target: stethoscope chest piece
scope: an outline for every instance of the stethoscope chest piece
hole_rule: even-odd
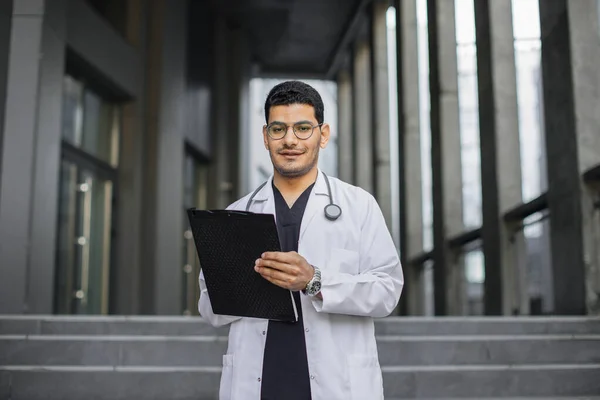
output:
[[[324,212],[325,210],[325,215],[328,220],[333,221],[337,220],[341,215],[342,211],[340,207],[336,204],[333,204],[333,203],[326,206]]]

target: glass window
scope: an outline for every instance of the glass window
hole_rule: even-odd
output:
[[[198,315],[197,306],[200,294],[199,291],[198,279],[200,271],[200,266],[198,257],[187,215],[187,209],[194,207],[200,209],[208,209],[208,164],[202,162],[187,151],[184,162],[184,191],[183,198],[184,224],[185,230],[183,236],[183,259],[184,261],[182,279],[182,307],[184,315]]]
[[[515,54],[520,141],[521,147],[522,186],[523,194],[523,201],[529,201],[538,196],[547,190],[546,156],[545,145],[543,137],[543,100],[541,68],[541,49],[539,11],[539,5],[538,0],[512,0],[513,28]]]
[[[64,78],[62,144],[57,235],[55,312],[61,314],[107,314],[109,310],[109,283],[112,255],[113,215],[115,200],[115,184],[117,176],[118,145],[120,118],[118,106],[107,101],[86,87],[82,82],[68,76]]]
[[[417,0],[418,41],[419,101],[419,119],[421,146],[422,193],[423,203],[423,243],[424,251],[429,251],[433,249],[433,213],[431,147],[429,74],[428,31],[427,0]]]
[[[115,168],[118,163],[119,139],[119,108],[113,104],[104,100],[81,82],[71,77],[67,76],[64,80],[63,130],[63,139],[75,146],[109,164]]]
[[[389,7],[386,14],[387,38],[387,58],[388,72],[389,124],[390,162],[391,169],[390,178],[391,200],[393,205],[398,205],[400,202],[399,186],[400,172],[399,164],[401,156],[398,151],[399,147],[398,138],[399,133],[398,120],[398,93],[397,76],[396,31],[397,27],[396,18],[396,11],[395,7]],[[392,207],[391,215],[392,217],[392,235],[397,246],[399,246],[400,240],[400,207]]]
[[[546,150],[544,136],[543,87],[541,68],[541,52],[539,0],[512,0],[513,30],[515,54],[521,157],[523,201],[527,202],[547,191]],[[524,236],[527,252],[527,261],[519,271],[520,289],[522,294],[529,298],[528,309],[530,314],[548,314],[553,312],[553,278],[550,252],[550,228],[547,211],[526,218],[523,229],[517,233]],[[521,310],[524,314],[527,310]]]
[[[466,315],[483,315],[485,311],[484,308],[484,303],[485,267],[485,261],[483,252],[480,247],[472,250],[468,250],[464,255],[466,294],[466,304],[465,311]]]
[[[480,226],[482,222],[481,195],[480,141],[479,136],[477,60],[474,7],[473,0],[455,0],[455,25],[457,45],[458,92],[459,100],[459,115],[461,142],[461,152],[463,195],[463,221],[466,228],[474,228]]]

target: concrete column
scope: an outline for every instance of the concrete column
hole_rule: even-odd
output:
[[[599,302],[597,293],[590,287],[586,288],[586,276],[599,269],[597,258],[592,257],[599,242],[594,238],[593,219],[593,200],[590,188],[584,185],[581,176],[583,172],[600,162],[600,81],[598,66],[600,62],[600,49],[598,42],[597,2],[593,0],[548,0],[540,3],[542,50],[542,70],[544,85],[544,110],[545,118],[548,177],[549,181],[548,198],[550,213],[552,262],[553,268],[555,314],[584,314],[586,310],[598,307]]]
[[[211,166],[212,172],[209,177],[209,187],[216,189],[211,194],[211,199],[212,207],[219,208],[227,207],[231,203],[232,197],[231,193],[232,183],[229,177],[231,168],[228,163],[228,136],[230,127],[226,121],[229,121],[229,112],[230,96],[229,83],[227,71],[231,61],[229,52],[227,51],[229,39],[229,31],[224,20],[220,18],[215,23],[215,56],[214,60],[215,70],[215,82],[214,86],[215,100],[215,118],[213,122],[214,132],[214,149],[215,159]]]
[[[508,230],[502,218],[506,211],[522,202],[521,183],[520,146],[518,119],[518,111],[511,1],[478,0],[474,2],[476,30],[480,139],[481,148],[482,204],[483,221],[482,230],[485,265],[484,303],[485,315],[509,315],[520,308],[517,262],[524,259],[525,254],[517,254],[516,250],[524,248],[523,243],[511,243]],[[516,235],[515,240],[524,241],[524,235]]]
[[[354,129],[352,110],[352,103],[353,99],[352,92],[352,81],[349,71],[343,70],[338,75],[337,81],[338,95],[338,125],[339,127],[337,135],[338,159],[338,175],[341,180],[352,184],[355,182],[354,177],[354,160],[353,137],[355,133]]]
[[[575,109],[575,116],[578,150],[578,165],[580,175],[600,164],[600,68],[600,42],[599,37],[594,38],[594,32],[600,34],[600,21],[593,15],[600,16],[600,2],[592,0],[580,1],[568,0],[569,23],[571,32],[571,47],[572,55]],[[585,262],[586,306],[588,313],[600,314],[600,280],[595,278],[600,276],[600,238],[593,219],[595,213],[594,209],[595,197],[600,191],[599,185],[594,186],[588,185],[582,187],[581,200],[583,214],[582,219],[584,261]]]
[[[153,2],[150,12],[150,24],[148,42],[151,46],[150,50],[147,81],[148,105],[146,147],[146,192],[148,197],[146,216],[152,217],[143,219],[147,225],[143,229],[146,240],[143,245],[151,251],[144,252],[144,292],[142,300],[143,313],[170,315],[181,313],[182,278],[182,249],[184,213],[182,208],[183,186],[183,168],[186,107],[184,103],[187,77],[186,72],[187,37],[185,24],[187,12],[187,2],[182,0],[170,1],[161,0]]]
[[[154,295],[157,314],[181,314],[182,272],[183,264],[182,260],[183,214],[183,171],[185,124],[184,102],[187,78],[186,74],[187,30],[185,25],[188,5],[185,0],[169,1],[164,4],[164,23],[162,55],[161,105],[160,110],[160,132],[158,154],[158,164],[157,219],[158,223],[156,232],[157,238],[156,256],[157,278]]]
[[[395,0],[396,15],[398,103],[400,168],[400,252],[405,274],[405,301],[407,305],[404,311],[410,315],[420,315],[424,311],[422,289],[423,283],[418,270],[408,265],[407,260],[416,256],[423,251],[423,203],[421,182],[422,178],[421,163],[421,140],[419,118],[419,105],[418,34],[417,11],[416,0]]]
[[[452,257],[447,244],[447,238],[462,232],[464,228],[462,213],[461,142],[460,138],[458,96],[456,40],[455,33],[455,9],[454,0],[428,0],[427,5],[429,40],[431,119],[432,160],[433,214],[434,248],[434,278],[435,312],[437,316],[450,313],[448,277],[460,273],[460,263],[456,261],[459,257]]]
[[[354,93],[354,102],[355,148],[355,162],[356,180],[355,184],[374,195],[373,146],[372,124],[373,108],[372,100],[371,57],[371,51],[368,40],[359,40],[356,44],[354,51],[354,79],[353,83]]]
[[[237,29],[232,32],[230,51],[231,66],[229,78],[231,95],[230,99],[231,123],[228,134],[226,163],[229,163],[230,172],[229,179],[232,185],[231,196],[228,203],[232,203],[254,189],[249,187],[249,154],[245,149],[249,148],[250,122],[250,64],[251,56],[247,36],[243,30]]]
[[[249,47],[245,33],[241,30],[231,30],[223,19],[218,19],[215,24],[215,55],[214,59],[215,71],[214,89],[215,105],[214,132],[213,139],[214,161],[210,178],[209,187],[216,188],[210,199],[213,207],[222,208],[226,207],[253,189],[249,185],[249,177],[247,167],[246,155],[241,156],[241,149],[245,152],[248,146],[239,143],[249,143],[249,106],[250,56]]]
[[[389,100],[388,50],[386,14],[390,2],[378,0],[372,3],[372,33],[371,37],[372,57],[373,122],[374,164],[374,187],[375,195],[386,221],[388,228],[392,230],[392,205],[391,172]]]
[[[66,34],[66,0],[46,1],[45,18],[43,25],[42,50],[43,56],[40,60],[40,76],[38,100],[35,149],[34,180],[32,188],[31,229],[31,245],[29,253],[29,268],[27,306],[27,312],[34,314],[49,314],[53,312],[55,264],[57,224],[56,216],[58,197],[57,193],[59,180],[62,128],[63,80],[65,72]]]
[[[146,201],[143,196],[144,156],[141,150],[144,146],[146,121],[144,117],[146,102],[144,82],[147,70],[139,64],[139,77],[136,90],[137,98],[123,105],[122,114],[122,126],[120,148],[118,205],[118,243],[116,243],[116,264],[118,268],[113,269],[113,287],[111,291],[111,313],[128,315],[141,313],[141,297],[143,276],[148,272],[142,267],[142,254],[146,248],[141,239],[143,214],[140,205]],[[140,55],[146,55],[148,44],[146,34],[149,9],[148,3],[142,0],[128,0],[126,36],[128,42],[135,47]]]
[[[6,94],[9,58],[10,50],[11,24],[12,20],[12,1],[0,2],[0,166],[2,165],[2,147],[4,130],[2,128],[4,125],[4,118],[6,102]],[[2,171],[0,167],[0,180]]]
[[[29,232],[32,217],[31,212],[31,201],[33,193],[33,177],[35,166],[36,109],[39,95],[40,61],[44,15],[44,2],[34,2],[22,0],[15,0],[13,4],[8,66],[4,115],[2,142],[0,193],[0,278],[0,313],[20,313],[28,311],[26,306],[28,270],[28,256],[31,250]]]

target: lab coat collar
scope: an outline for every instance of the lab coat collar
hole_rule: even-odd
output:
[[[254,201],[266,201],[272,199],[274,195],[272,188],[273,175],[271,175],[264,186],[259,191],[254,198]],[[322,170],[318,169],[317,179],[315,185],[313,189],[312,194],[317,195],[328,195],[327,185]]]
[[[327,185],[324,174],[319,169],[318,171],[317,180],[310,196],[302,219],[299,241],[301,241],[306,230],[315,216],[319,212],[324,212],[323,210],[327,203],[324,199],[328,201],[328,192]]]
[[[307,228],[315,216],[320,210],[322,213],[328,201],[328,193],[327,185],[323,172],[318,168],[317,179],[314,186],[306,206],[301,225],[299,240],[301,240]],[[263,213],[272,214],[276,218],[273,189],[272,186],[273,176],[271,175],[264,186],[259,190],[254,198],[254,202],[259,202],[264,204],[262,210]]]

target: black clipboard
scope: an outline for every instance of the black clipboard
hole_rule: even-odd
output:
[[[255,261],[266,251],[281,251],[274,215],[231,210],[200,210],[192,208],[187,211],[189,221],[214,314],[267,319],[280,321],[293,322],[298,320],[296,305],[291,291],[277,286],[266,280],[254,270]]]

